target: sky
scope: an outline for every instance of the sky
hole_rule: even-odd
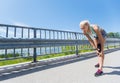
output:
[[[108,32],[120,32],[120,10],[120,0],[0,0],[0,24],[6,24],[15,25],[28,26],[41,28],[54,29],[72,31],[77,32],[81,32],[79,25],[80,21],[85,20],[89,20],[91,24],[96,24],[105,29],[107,33]]]

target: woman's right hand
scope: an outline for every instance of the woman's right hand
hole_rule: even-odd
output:
[[[97,55],[99,55],[99,51],[97,49],[96,51]]]
[[[103,54],[104,53],[99,50],[101,49],[97,49],[96,52],[98,56],[102,56]]]
[[[96,51],[97,55],[100,55],[100,49],[96,48]]]

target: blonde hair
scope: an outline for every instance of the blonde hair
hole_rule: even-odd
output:
[[[90,22],[88,20],[84,20],[80,22],[79,26],[85,25],[86,24],[90,25]]]

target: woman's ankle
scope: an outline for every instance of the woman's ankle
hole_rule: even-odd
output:
[[[103,68],[99,68],[97,69],[103,71]]]

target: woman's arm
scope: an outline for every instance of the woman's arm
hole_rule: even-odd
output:
[[[85,34],[93,48],[96,49],[97,49],[97,46],[95,45],[93,41],[88,34]]]
[[[101,32],[100,33],[99,28],[96,24],[94,27],[94,29],[95,31],[98,36],[99,42],[100,40],[101,48],[101,52],[105,51],[104,50],[104,42]]]

